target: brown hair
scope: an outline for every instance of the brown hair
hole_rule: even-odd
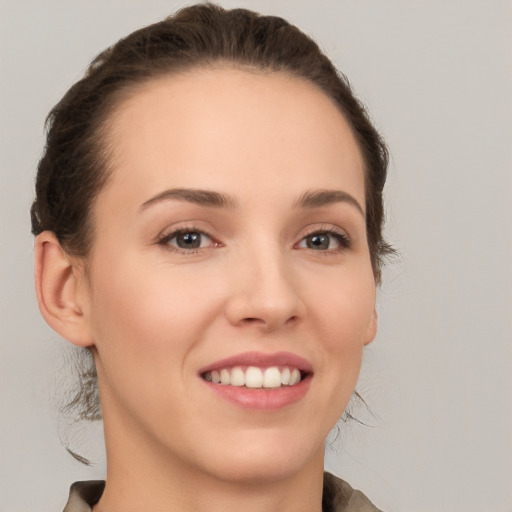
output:
[[[365,164],[366,226],[370,253],[375,279],[379,283],[383,256],[393,251],[382,237],[383,215],[382,192],[386,178],[388,153],[384,142],[370,121],[363,106],[354,96],[346,78],[339,73],[313,40],[282,18],[262,15],[243,9],[226,10],[215,5],[207,3],[188,7],[161,21],[134,32],[99,54],[92,62],[83,78],[71,87],[47,117],[47,143],[38,167],[36,183],[36,197],[31,208],[32,232],[35,236],[45,230],[54,232],[62,246],[71,254],[85,257],[90,249],[94,234],[90,213],[96,197],[109,178],[109,154],[104,135],[110,114],[123,98],[138,86],[158,76],[224,62],[267,72],[284,72],[313,82],[334,101],[350,125],[360,148]],[[89,402],[80,413],[81,417],[96,417],[90,409],[97,401]],[[82,389],[76,403],[86,404]],[[88,374],[88,382],[96,376]]]

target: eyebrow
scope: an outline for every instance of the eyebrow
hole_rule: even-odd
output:
[[[297,208],[315,208],[329,205],[342,202],[347,203],[353,206],[365,217],[364,211],[360,203],[351,195],[345,191],[337,190],[310,190],[312,191],[307,191],[298,198],[294,205]]]
[[[232,196],[226,194],[208,190],[181,188],[172,188],[164,191],[154,196],[143,203],[139,209],[139,214],[152,205],[168,200],[181,200],[207,207],[237,209],[239,204],[237,200]],[[351,195],[344,191],[338,190],[310,190],[302,194],[294,203],[294,208],[316,208],[342,202],[347,203],[355,207],[364,217],[365,213],[359,202]]]
[[[140,213],[152,205],[167,200],[181,200],[204,206],[219,208],[228,208],[233,209],[237,208],[238,203],[234,197],[221,193],[213,191],[197,189],[173,188],[164,191],[149,199],[143,203],[139,209]]]

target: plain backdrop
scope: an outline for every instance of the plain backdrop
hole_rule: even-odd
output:
[[[401,252],[400,260],[387,268],[378,300],[380,330],[376,341],[367,348],[359,388],[372,410],[356,409],[357,415],[368,427],[354,422],[342,426],[337,440],[327,452],[327,467],[365,492],[378,506],[387,511],[446,512],[512,512],[512,201],[512,2],[494,0],[377,0],[301,1],[225,0],[222,6],[242,6],[285,17],[313,36],[349,79],[389,143],[392,157],[387,194],[388,237]],[[104,477],[101,428],[73,424],[55,408],[60,391],[67,388],[67,346],[44,324],[37,309],[32,282],[32,242],[28,211],[32,199],[34,173],[44,142],[43,122],[47,113],[100,50],[135,29],[160,19],[187,3],[170,0],[33,0],[0,1],[0,124],[1,128],[0,221],[1,228],[0,337],[0,512],[59,511],[64,506],[71,481]],[[73,460],[62,446],[67,444],[97,461],[90,469]]]

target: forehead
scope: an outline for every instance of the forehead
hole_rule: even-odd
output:
[[[282,73],[220,67],[194,70],[163,76],[146,83],[121,102],[113,114],[106,135],[111,149],[113,174],[109,188],[121,183],[134,185],[139,194],[151,195],[166,187],[235,188],[240,180],[254,182],[254,192],[268,193],[274,184],[282,192],[282,183],[286,182],[299,193],[306,188],[348,188],[364,205],[364,175],[361,154],[348,124],[334,102],[322,91],[309,81]]]

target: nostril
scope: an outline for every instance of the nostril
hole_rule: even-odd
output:
[[[264,318],[252,317],[243,318],[241,323],[250,324],[255,324],[268,325],[272,323]],[[285,324],[293,324],[299,320],[299,317],[294,315],[287,319],[284,323]]]
[[[262,319],[254,317],[250,317],[243,319],[243,322],[248,323],[264,323],[264,321]]]

